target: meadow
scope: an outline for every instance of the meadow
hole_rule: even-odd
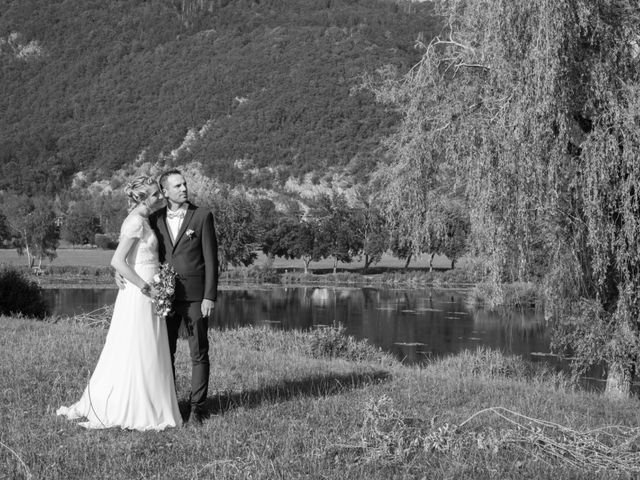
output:
[[[607,479],[630,478],[640,470],[639,435],[640,406],[637,399],[613,402],[576,388],[562,375],[533,369],[519,359],[485,349],[449,357],[419,368],[404,366],[381,352],[332,330],[293,332],[253,328],[210,332],[212,369],[209,408],[211,415],[200,428],[188,425],[156,433],[118,430],[86,431],[72,422],[55,416],[55,409],[78,399],[98,357],[107,329],[89,325],[78,319],[40,321],[0,316],[0,479],[250,479],[512,479]],[[178,344],[177,385],[179,400],[184,401],[190,376],[185,343]]]
[[[43,268],[51,267],[83,266],[90,267],[108,267],[113,254],[113,250],[106,250],[95,248],[59,248],[55,259],[51,261],[47,260],[43,261]],[[15,249],[0,249],[0,264],[20,266],[26,265],[26,257],[18,255]],[[278,269],[304,269],[302,260],[293,260],[277,257],[271,267]],[[403,268],[405,264],[404,260],[385,254],[379,263],[373,266],[379,268]],[[317,262],[311,262],[310,270],[330,270],[333,266],[333,259],[324,259]],[[413,260],[410,264],[411,269],[429,269],[429,256],[425,255]],[[446,257],[438,255],[434,258],[433,266],[438,269],[449,268],[451,263]],[[360,270],[363,266],[363,260],[356,260],[350,263],[339,263],[338,268],[352,270]],[[266,258],[265,254],[260,253],[255,263],[256,266],[264,265]]]

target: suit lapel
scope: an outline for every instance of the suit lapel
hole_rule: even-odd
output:
[[[156,222],[156,228],[159,235],[164,246],[165,257],[165,261],[169,261],[169,256],[172,251],[173,246],[166,221],[166,212],[167,208],[165,207],[157,213]]]
[[[165,246],[170,246],[171,242],[168,227],[166,221],[166,214],[167,208],[165,207],[158,213],[157,222],[157,230],[161,233]],[[169,243],[167,243],[166,239],[169,239]]]
[[[172,252],[174,252],[186,230],[196,208],[189,204],[188,203],[188,207],[180,228],[174,243],[173,242],[173,247]],[[166,225],[166,219],[165,222],[165,228],[167,228]]]

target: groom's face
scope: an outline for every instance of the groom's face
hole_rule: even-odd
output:
[[[188,200],[188,192],[186,182],[182,175],[174,174],[166,178],[163,188],[163,193],[166,199],[174,206],[180,206]]]

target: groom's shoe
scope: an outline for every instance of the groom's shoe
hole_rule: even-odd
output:
[[[189,419],[190,413],[190,406],[188,405],[179,404],[179,408],[182,419],[184,423],[187,423]]]
[[[189,419],[189,423],[190,423],[195,426],[198,427],[202,426],[203,422],[204,422],[205,418],[202,414],[196,411],[195,411],[193,412],[192,412]]]

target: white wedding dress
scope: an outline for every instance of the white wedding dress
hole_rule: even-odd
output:
[[[87,428],[104,428],[117,427],[139,430],[160,430],[182,424],[174,385],[165,319],[157,316],[150,298],[144,295],[135,285],[128,283],[118,293],[111,322],[104,346],[94,371],[80,400],[70,407],[60,407],[56,413],[70,419],[87,418],[80,425]],[[139,239],[127,258],[127,262],[145,281],[150,282],[159,269],[157,241],[147,219],[132,213],[124,220],[120,236]]]

